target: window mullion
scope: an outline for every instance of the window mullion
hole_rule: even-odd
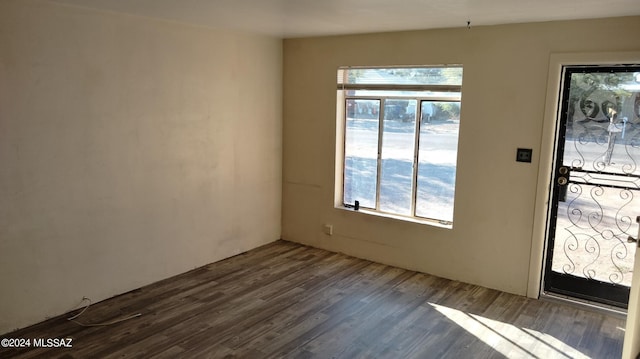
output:
[[[416,122],[415,129],[414,146],[413,169],[413,174],[411,193],[411,216],[415,217],[416,213],[417,197],[418,169],[419,144],[422,113],[422,101],[417,101],[416,106]]]
[[[381,210],[380,209],[380,199],[381,179],[381,175],[382,161],[381,156],[383,140],[383,124],[385,112],[385,98],[379,98],[379,106],[378,113],[379,117],[378,128],[378,143],[376,173],[377,178],[376,181],[376,201],[375,206],[377,211]]]
[[[347,142],[347,122],[348,110],[347,112],[349,97],[344,96],[345,92],[343,92],[344,99],[343,104],[344,112],[343,119],[344,127],[344,131],[342,139],[342,146],[343,150],[342,157],[343,164],[342,167],[342,191],[341,198],[344,205],[345,203],[345,194],[346,190],[345,188],[347,181],[347,177],[345,169],[345,165],[347,161],[347,154],[346,150]]]

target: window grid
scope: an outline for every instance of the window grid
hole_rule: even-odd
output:
[[[451,98],[433,97],[379,96],[345,96],[344,105],[346,109],[349,100],[375,100],[379,101],[378,123],[378,135],[376,169],[376,187],[375,208],[371,208],[377,212],[395,215],[403,215],[396,213],[381,210],[380,206],[380,202],[382,167],[382,149],[384,137],[385,105],[386,101],[390,99],[416,100],[416,109],[414,117],[415,122],[414,137],[414,150],[412,166],[411,200],[410,217],[433,219],[416,215],[417,205],[417,199],[418,193],[417,189],[418,183],[418,174],[420,143],[420,135],[422,127],[422,104],[427,101],[436,102],[444,102],[461,103],[459,98],[452,100]],[[345,188],[346,181],[344,169],[343,172],[343,195]],[[344,113],[344,120],[346,124],[348,114],[346,110]],[[344,203],[344,194],[343,197],[343,206],[350,206],[350,204]],[[346,143],[346,130],[343,141]],[[343,157],[347,156],[345,151]],[[370,207],[362,206],[365,209]]]

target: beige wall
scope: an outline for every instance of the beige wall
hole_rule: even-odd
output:
[[[639,50],[640,17],[495,26],[379,34],[284,40],[284,81],[283,238],[386,263],[522,295],[527,293],[532,244],[537,249],[542,238],[533,234],[539,159],[542,138],[550,54],[560,52],[590,52]],[[454,228],[450,230],[374,216],[334,208],[334,191],[336,132],[336,68],[348,65],[421,65],[426,64],[464,64],[463,94],[456,190]],[[533,164],[515,163],[515,152],[518,147],[534,148]],[[334,224],[334,236],[322,234],[323,223]]]
[[[0,334],[70,310],[85,296],[97,301],[259,246],[280,238],[281,208],[282,89],[282,40],[246,34],[224,32],[137,17],[65,7],[32,0],[4,0],[0,2]]]

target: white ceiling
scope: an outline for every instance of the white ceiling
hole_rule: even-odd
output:
[[[59,3],[157,18],[210,27],[255,32],[285,38],[310,36],[456,27],[464,27],[470,19],[471,26],[572,19],[582,19],[636,15],[640,15],[640,0],[51,0]]]

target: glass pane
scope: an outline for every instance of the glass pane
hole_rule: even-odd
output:
[[[453,221],[454,196],[459,127],[460,121],[460,102],[447,102],[421,101],[421,116],[420,137],[419,141],[417,197],[416,202],[416,216],[451,222]]]
[[[395,97],[402,98],[411,97],[436,99],[446,101],[460,101],[460,92],[446,92],[424,91],[410,91],[388,90],[370,90],[366,89],[364,90],[349,90],[345,91],[345,95],[352,97]]]
[[[462,85],[462,67],[418,67],[416,68],[354,68],[342,69],[338,71],[338,84],[346,83],[347,84],[396,84],[419,85]]]
[[[375,208],[377,179],[377,162],[380,100],[347,99],[346,105],[345,156],[344,183],[344,204],[353,204],[357,199],[362,207]]]
[[[565,166],[581,168],[583,170],[614,173],[640,175],[640,164],[636,160],[640,155],[640,81],[640,73],[611,70],[602,70],[602,72],[586,72],[577,68],[577,72],[570,73],[570,88],[567,100],[567,123],[563,162]]]
[[[414,150],[417,100],[405,99],[390,99],[384,101],[384,115],[381,160],[382,158],[380,196],[380,210],[386,212],[405,215],[411,214]]]
[[[640,107],[640,69],[636,67],[568,67],[566,71],[565,92],[562,114],[566,119],[562,165],[568,168],[568,182],[558,197],[551,271],[623,286],[630,286],[636,246],[626,242],[629,236],[637,237],[638,227],[634,219],[640,212]]]

